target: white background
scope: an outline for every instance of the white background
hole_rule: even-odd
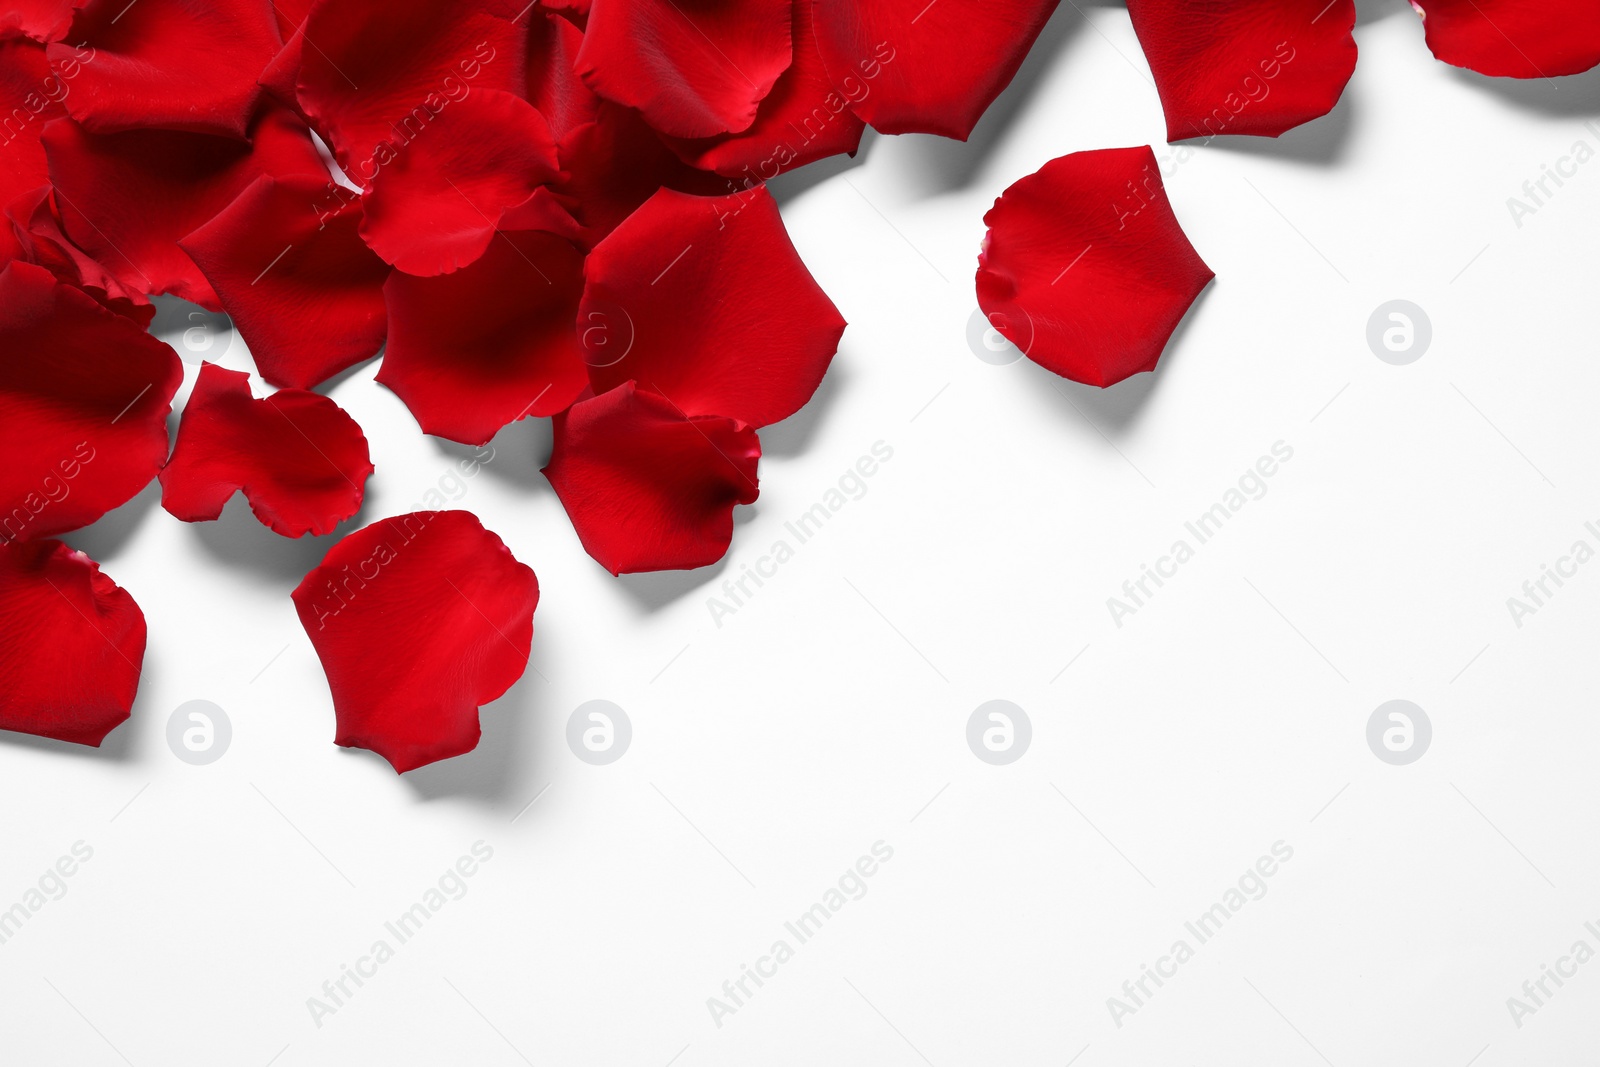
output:
[[[1225,138],[1178,165],[1124,10],[1063,4],[1018,79],[966,143],[870,136],[858,160],[785,178],[783,213],[804,259],[851,323],[832,370],[809,408],[763,435],[762,491],[722,565],[691,574],[613,580],[585,555],[539,470],[549,448],[544,424],[512,426],[460,499],[537,571],[543,589],[529,674],[485,713],[479,751],[399,778],[375,755],[335,748],[329,692],[287,594],[330,543],[278,539],[234,501],[221,523],[186,526],[160,511],[156,488],[70,542],[89,551],[145,610],[151,641],[135,715],[99,752],[7,735],[0,744],[0,910],[81,839],[94,856],[0,953],[0,1060],[8,1064],[873,1064],[1573,1064],[1596,1056],[1600,961],[1587,965],[1518,1029],[1505,1002],[1600,920],[1593,637],[1600,614],[1600,564],[1589,565],[1518,629],[1505,603],[1600,518],[1594,317],[1600,162],[1589,163],[1519,229],[1505,201],[1582,139],[1599,148],[1600,78],[1493,83],[1435,62],[1415,16],[1398,1],[1363,9],[1358,70],[1335,113],[1275,142]],[[1154,143],[1179,220],[1216,275],[1156,371],[1102,393],[1022,364],[986,365],[966,344],[982,214],[1006,185],[1073,149]],[[367,364],[331,390],[368,432],[377,468],[362,521],[413,509],[467,451],[425,438]],[[1230,524],[1120,629],[1104,604],[1281,439],[1295,454]],[[828,526],[719,629],[705,603],[881,439],[895,454]],[[1280,839],[1295,853],[1228,925],[1119,1029],[1106,1004]],[[306,1005],[480,839],[495,851],[468,886],[319,1028]],[[706,1005],[880,839],[894,858],[719,1029]],[[233,721],[233,746],[212,766],[187,766],[167,749],[166,719],[191,699],[214,700]],[[626,708],[635,736],[618,763],[587,766],[565,744],[568,715],[597,697]],[[1419,763],[1390,767],[1367,749],[1372,709],[1398,697],[1427,710],[1435,738]],[[1026,709],[1034,740],[1018,763],[990,767],[966,747],[968,715],[995,697]],[[1426,309],[1434,340],[1419,362],[1391,367],[1367,349],[1368,315],[1396,297]],[[210,356],[244,368],[244,347],[218,335]]]

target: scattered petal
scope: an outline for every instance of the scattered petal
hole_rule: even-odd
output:
[[[28,39],[0,40],[0,168],[0,209],[4,209],[15,199],[49,182],[47,160],[40,136],[46,123],[65,114],[60,102],[70,88],[48,65],[44,47]],[[23,250],[8,226],[0,226],[0,266],[19,256]]]
[[[1426,42],[1436,59],[1489,76],[1520,78],[1549,78],[1582,73],[1600,64],[1600,6],[1589,0],[1531,3],[1524,0],[1412,0],[1412,6],[1423,16]]]
[[[5,210],[21,250],[21,258],[50,270],[59,280],[82,289],[110,310],[130,318],[142,328],[148,328],[156,310],[142,293],[129,290],[101,264],[80,249],[67,237],[55,212],[49,186],[42,186],[15,199]]]

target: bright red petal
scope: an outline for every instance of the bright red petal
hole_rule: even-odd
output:
[[[529,28],[527,98],[546,119],[555,138],[559,140],[576,127],[596,119],[600,101],[575,73],[574,62],[584,34],[568,19],[534,9],[525,20]]]
[[[147,637],[145,618],[131,596],[100,571],[96,562],[56,540],[0,544],[0,728],[98,748],[107,733],[129,718],[140,678]]]
[[[357,423],[330,398],[298,389],[284,389],[258,401],[252,397],[247,374],[205,363],[183,412],[174,452],[160,474],[163,507],[186,523],[218,519],[229,497],[242,490],[258,520],[285,537],[326,534],[360,510],[366,478],[373,472],[366,439]]]
[[[181,364],[173,350],[122,316],[110,312],[85,293],[61,283],[42,267],[16,261],[0,274],[0,456],[0,539],[31,539],[85,526],[134,496],[156,475],[168,452],[166,421],[172,398],[182,378]]]
[[[379,2],[316,0],[305,21],[303,37],[312,44],[302,49],[296,83],[300,103],[350,179],[364,187],[387,165],[385,158],[431,136],[429,129],[440,115],[481,91],[524,92],[526,83],[523,31],[510,18],[487,10],[480,0],[386,0]]]
[[[95,54],[83,63],[65,103],[71,115],[88,130],[104,134],[149,126],[243,138],[260,91],[256,79],[281,45],[269,0],[88,0],[76,15],[66,43],[51,44],[50,57],[54,64],[75,57],[80,43]]]
[[[850,98],[833,85],[817,46],[812,0],[795,0],[793,62],[760,105],[754,125],[741,133],[701,140],[668,140],[684,161],[695,167],[742,179],[747,184],[757,184],[792,169],[829,156],[857,151],[865,123],[850,108]],[[858,78],[849,83],[853,88],[861,83]]]
[[[141,292],[127,290],[104,266],[77,247],[66,235],[54,210],[49,186],[43,186],[15,199],[5,210],[21,252],[21,258],[50,270],[59,280],[82,289],[110,310],[130,318],[142,328],[147,328],[154,317],[155,309]]]
[[[1353,0],[1209,0],[1129,0],[1129,12],[1152,72],[1165,114],[1169,141],[1234,134],[1274,137],[1332,110],[1355,69],[1357,49],[1352,33],[1357,13]]]
[[[381,287],[391,271],[360,238],[361,204],[354,192],[309,178],[274,179],[266,176],[257,179],[231,205],[181,241],[181,246],[204,273],[251,352],[264,379],[276,386],[306,389],[375,354],[384,342],[387,321]]]
[[[327,169],[316,153],[306,128],[287,111],[275,107],[262,115],[252,128],[253,144],[199,134],[154,129],[95,136],[67,118],[51,122],[43,133],[60,214],[69,237],[116,276],[129,290],[144,293],[171,293],[213,310],[220,310],[214,290],[177,242],[213,217],[262,174],[278,176],[304,175],[326,180]]]
[[[609,348],[589,347],[590,378],[598,394],[629,380],[672,401],[685,415],[722,415],[759,428],[796,412],[813,395],[835,352],[846,322],[803,265],[783,226],[776,203],[764,187],[716,199],[661,190],[592,251],[585,268],[587,281],[578,317],[582,331],[601,329]]]
[[[890,134],[925,132],[965,140],[985,110],[1011,81],[1059,0],[870,0],[796,0],[813,4],[820,52],[830,82],[850,100],[855,113],[880,132]]]
[[[8,0],[4,9],[0,9],[0,39],[20,34],[41,42],[56,40],[65,35],[70,26],[72,15],[78,0]]]
[[[978,301],[994,328],[1040,365],[1071,380],[1104,387],[1153,368],[1177,323],[1213,275],[1189,243],[1172,212],[1151,149],[1140,147],[1080,152],[1058,158],[1008,188],[985,217],[988,232],[977,275]]]
[[[470,444],[486,443],[502,426],[525,416],[550,416],[568,407],[588,385],[575,323],[583,284],[583,256],[570,242],[545,232],[500,233],[480,260],[455,273],[425,279],[395,272],[385,287],[391,333],[377,380],[392,389],[407,405],[425,432]]]
[[[504,694],[526,670],[539,591],[533,570],[515,560],[502,541],[467,511],[421,512],[381,520],[340,540],[293,593],[297,613],[317,652],[329,682],[338,724],[337,745],[372,749],[401,773],[473,750],[480,739],[478,708]]]
[[[1534,4],[1525,0],[1412,0],[1412,6],[1423,15],[1426,43],[1438,60],[1489,76],[1523,78],[1545,78],[1582,73],[1600,64],[1600,6],[1590,0],[1558,0]]]
[[[49,182],[46,156],[40,140],[45,123],[66,113],[58,101],[70,91],[70,85],[49,69],[44,47],[27,39],[0,40],[0,197],[1,210],[19,196]],[[22,253],[19,244],[8,226],[0,226],[0,267]]]
[[[689,4],[672,0],[595,0],[590,8],[576,70],[600,97],[638,110],[655,129],[672,136],[696,138],[746,130],[756,118],[758,105],[791,62],[791,0],[698,0]]]
[[[586,551],[614,575],[668,569],[689,569],[709,565],[725,555],[732,537],[734,504],[751,504],[758,496],[757,467],[761,449],[755,430],[726,417],[686,417],[667,400],[629,384],[580,402],[554,420],[553,452],[544,472],[561,500]]]
[[[408,274],[433,275],[456,270],[481,256],[506,214],[533,197],[541,185],[559,176],[555,144],[544,119],[531,104],[509,93],[478,90],[437,115],[427,135],[402,148],[371,180],[360,234],[380,257]]]

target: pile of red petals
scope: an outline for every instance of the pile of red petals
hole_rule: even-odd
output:
[[[53,538],[91,524],[159,479],[164,509],[185,522],[213,521],[237,492],[263,524],[282,536],[327,535],[358,516],[373,466],[361,427],[317,387],[381,353],[378,375],[427,433],[478,446],[523,417],[554,420],[548,476],[586,550],[612,574],[709,565],[729,549],[735,506],[757,499],[760,430],[806,405],[830,365],[846,323],[799,259],[765,182],[800,165],[856,150],[866,129],[965,138],[1019,68],[1057,0],[293,0],[0,0],[0,478],[0,728],[95,746],[132,711],[147,637],[141,610],[92,560]],[[538,580],[468,512],[421,512],[381,519],[342,537],[292,597],[329,681],[339,744],[374,749],[402,772],[473,749],[480,706],[504,694],[528,666]],[[990,212],[976,290],[995,327],[1050,371],[1101,387],[1154,367],[1175,326],[1212,275],[1180,231],[1147,147],[1067,155],[1010,187]],[[1171,138],[1277,134],[1332,109],[1355,67],[1353,0],[1129,0],[1133,24],[1150,61]],[[1600,17],[1591,0],[1532,6],[1520,0],[1424,0],[1426,42],[1441,59],[1491,75],[1537,77],[1576,73],[1600,62]],[[191,382],[174,442],[167,421],[185,378],[176,353],[148,333],[159,295],[229,315],[269,392],[258,396],[247,373],[204,364]]]

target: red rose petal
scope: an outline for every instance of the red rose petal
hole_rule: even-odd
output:
[[[596,119],[600,101],[574,72],[574,60],[583,40],[583,32],[565,18],[535,10],[528,15],[529,37],[527,47],[528,76],[527,98],[547,120],[553,135],[558,141],[578,126]]]
[[[54,210],[49,186],[42,187],[16,198],[5,210],[24,260],[44,267],[52,272],[59,280],[82,289],[110,310],[133,320],[142,328],[147,328],[154,317],[155,309],[141,292],[127,290],[104,266],[77,247],[66,235]]]
[[[795,0],[793,62],[760,105],[755,123],[743,132],[718,138],[695,140],[668,139],[685,163],[757,184],[786,171],[843,152],[854,155],[864,131],[864,123],[850,108],[850,100],[833,85],[818,49],[813,21],[814,9],[811,0]]]
[[[433,275],[455,270],[481,256],[507,212],[528,201],[542,184],[559,176],[555,145],[546,122],[530,103],[509,93],[479,89],[439,114],[425,135],[402,148],[372,178],[360,232],[370,247],[384,259],[410,274]]]
[[[252,398],[247,374],[205,363],[183,412],[174,451],[160,474],[163,507],[185,522],[215,521],[234,492],[242,490],[258,520],[285,537],[326,534],[360,510],[366,478],[373,472],[367,442],[356,422],[330,398],[300,389],[282,389],[261,400]]]
[[[436,117],[480,91],[524,92],[526,83],[523,31],[508,18],[486,9],[479,0],[385,0],[381,3],[316,0],[303,25],[303,37],[314,44],[301,52],[296,84],[300,103],[350,179],[364,188],[385,165],[381,157],[432,136],[429,130]],[[381,143],[390,148],[377,153]]]
[[[590,7],[576,70],[600,97],[639,111],[654,128],[671,136],[696,138],[746,130],[756,118],[758,105],[791,62],[792,0],[703,0],[685,5],[672,0],[596,0]]]
[[[734,504],[751,504],[758,496],[757,469],[761,446],[754,430],[731,419],[712,416],[688,418],[663,397],[638,389],[630,382],[599,396],[582,401],[555,418],[552,456],[544,472],[565,508],[586,551],[614,575],[668,569],[689,569],[709,565],[724,556],[732,538]]]
[[[65,102],[70,113],[85,129],[102,134],[150,126],[243,138],[260,91],[256,78],[281,45],[269,0],[88,0],[75,16],[68,39],[93,50],[93,60],[84,63]],[[78,46],[59,43],[50,45],[50,60],[56,64],[73,57]]]
[[[586,370],[574,325],[583,285],[583,255],[569,242],[546,232],[500,233],[480,260],[455,273],[425,279],[395,272],[385,286],[391,333],[377,380],[394,391],[412,412],[424,432],[471,444],[485,444],[501,427],[524,416],[550,416],[569,407],[587,386]]]
[[[182,378],[181,364],[171,348],[40,267],[15,261],[0,274],[0,456],[0,540],[35,538],[85,526],[138,493],[155,476],[166,456],[168,444],[166,422],[171,400]]]
[[[632,111],[612,105],[602,105],[597,121],[574,128],[559,144],[559,159],[565,176],[556,187],[561,195],[574,203],[574,215],[584,228],[584,241],[592,247],[660,189],[669,188],[704,195],[726,194],[733,184],[726,179],[688,166]]]
[[[1213,275],[1189,243],[1172,212],[1151,149],[1140,147],[1074,153],[1054,160],[1008,188],[984,217],[988,230],[977,276],[978,302],[995,328],[1038,364],[1073,381],[1105,387],[1140,371],[1153,370],[1166,342],[1189,306]]]
[[[933,133],[965,140],[984,111],[1009,84],[1057,4],[1057,0],[985,0],[981,3],[944,0],[797,0],[813,3],[820,53],[831,82],[853,100],[854,112],[881,133]]]
[[[590,379],[597,394],[630,380],[663,396],[688,416],[722,415],[759,428],[796,412],[813,395],[835,352],[846,323],[801,262],[782,223],[776,203],[764,186],[743,193],[710,199],[662,189],[592,251],[586,265],[586,285],[579,313],[580,326],[605,326],[611,338],[632,336],[621,358],[590,349]]]
[[[1489,76],[1523,78],[1545,78],[1582,73],[1600,64],[1600,6],[1589,0],[1564,0],[1560,2],[1530,3],[1525,0],[1412,0],[1412,6],[1423,15],[1426,44],[1438,60]]]
[[[93,135],[67,118],[49,123],[43,137],[59,209],[69,238],[112,272],[132,292],[173,294],[213,310],[220,310],[213,288],[177,242],[217,214],[260,175],[308,175],[326,181],[327,169],[311,143],[309,131],[285,109],[273,108],[260,115],[252,129],[253,143],[178,131],[142,130],[106,135]]]
[[[0,39],[20,34],[41,42],[49,42],[64,36],[70,26],[73,12],[79,0],[8,0],[4,9],[0,11]]]
[[[248,346],[263,377],[275,386],[307,389],[376,353],[383,343],[387,326],[382,287],[391,270],[365,244],[358,231],[362,216],[360,198],[342,187],[308,178],[275,179],[263,176],[242,192],[234,202],[179,243],[202,271]]]
[[[0,210],[10,204],[15,198],[49,182],[46,155],[40,140],[45,123],[66,113],[58,101],[71,90],[68,84],[50,70],[43,45],[21,38],[0,41],[0,168]],[[0,266],[21,255],[21,247],[9,227],[0,226]]]
[[[1352,34],[1357,12],[1352,0],[1266,0],[1129,0],[1129,12],[1153,75],[1166,117],[1168,141],[1233,134],[1273,137],[1332,110],[1354,71],[1358,52]]]
[[[296,609],[328,676],[338,726],[336,744],[375,750],[400,773],[473,750],[480,738],[478,708],[502,695],[525,673],[539,588],[533,571],[515,560],[504,544],[467,511],[419,512],[381,520],[342,539],[292,593]]]
[[[98,748],[107,734],[129,718],[139,684],[147,637],[145,618],[131,596],[100,571],[96,562],[57,540],[0,544],[0,728]]]

